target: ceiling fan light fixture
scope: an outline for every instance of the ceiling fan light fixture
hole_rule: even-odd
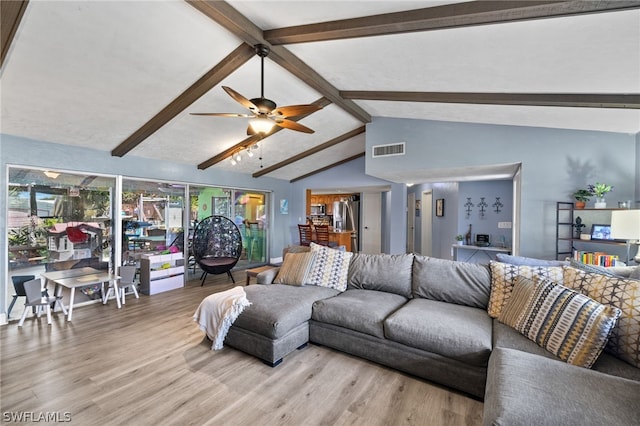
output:
[[[248,157],[253,157],[254,155],[252,148],[253,147],[249,147],[246,149]]]
[[[269,132],[274,128],[275,122],[269,118],[263,117],[256,117],[249,120],[249,124],[253,131],[259,134],[265,134]]]
[[[236,162],[240,162],[242,159],[242,155],[241,157],[240,153],[236,153],[234,157],[234,160],[235,158]]]
[[[230,157],[230,161],[233,166],[237,165],[237,161],[235,159],[233,155]]]

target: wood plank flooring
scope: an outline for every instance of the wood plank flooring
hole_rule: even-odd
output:
[[[234,287],[226,276],[209,277],[204,288],[195,279],[184,288],[152,296],[129,297],[120,311],[112,299],[106,307],[100,304],[77,307],[71,323],[65,322],[61,313],[54,314],[53,324],[48,327],[45,315],[40,319],[28,318],[21,330],[15,321],[0,328],[1,359],[0,364],[0,423],[20,420],[39,419],[48,416],[79,425],[422,425],[478,425],[482,423],[482,402],[442,387],[331,349],[312,344],[286,357],[281,365],[273,369],[255,358],[229,347],[215,352],[191,318],[199,302],[209,294]],[[245,275],[241,271],[234,273],[237,283],[244,283]],[[40,425],[44,421],[30,421]]]

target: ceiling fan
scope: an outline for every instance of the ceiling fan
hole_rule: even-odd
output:
[[[253,114],[221,113],[191,113],[191,115],[250,118],[247,130],[247,135],[253,135],[258,134],[263,135],[269,132],[276,126],[306,133],[313,133],[315,131],[289,118],[312,113],[322,108],[314,104],[298,105],[294,105],[279,107],[271,100],[264,97],[264,58],[269,54],[270,50],[268,46],[261,44],[255,46],[256,53],[261,59],[261,96],[257,98],[248,99],[231,88],[227,86],[221,86],[230,96],[244,107],[250,110]]]

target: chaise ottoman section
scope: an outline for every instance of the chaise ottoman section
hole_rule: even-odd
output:
[[[407,304],[387,318],[384,324],[385,335],[387,339],[475,366],[482,367],[487,366],[492,347],[492,320],[483,309],[426,299],[412,299]]]
[[[322,299],[335,296],[339,292],[331,288],[311,286],[294,286],[278,284],[270,285],[254,285],[245,287],[247,298],[251,303],[236,320],[229,330],[224,343],[255,356],[272,365],[277,365],[283,357],[297,348],[307,343],[309,339],[308,322],[311,317],[313,303]]]
[[[504,425],[514,426],[521,425],[552,426],[621,425],[637,425],[640,418],[640,382],[613,376],[589,369],[571,365],[559,361],[517,350],[498,347],[494,349],[490,360],[484,405],[483,425],[487,426]]]

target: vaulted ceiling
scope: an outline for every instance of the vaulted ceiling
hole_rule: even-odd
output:
[[[188,163],[202,169],[211,167],[292,181],[365,154],[365,125],[375,116],[633,133],[640,132],[640,1],[265,1],[34,1],[26,2],[2,1],[2,62],[1,67],[2,133],[62,144],[94,148],[119,156],[129,155]],[[315,103],[323,108],[314,113],[291,118],[316,131],[311,135],[282,128],[262,139],[247,135],[247,118],[194,116],[194,112],[248,113],[221,88],[226,85],[249,99],[261,96],[261,65],[253,47],[259,43],[270,47],[271,52],[264,62],[264,96],[275,101],[278,106]],[[234,167],[228,156],[239,151],[244,159]],[[259,145],[252,158],[244,148]]]

